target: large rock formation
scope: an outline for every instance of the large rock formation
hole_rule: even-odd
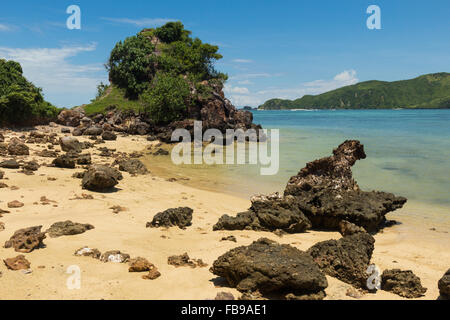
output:
[[[268,239],[262,238],[250,245],[238,247],[229,251],[217,259],[210,270],[213,274],[223,277],[228,281],[229,285],[236,288],[242,292],[259,292],[265,295],[275,295],[279,297],[288,295],[300,298],[321,298],[325,297],[324,290],[328,285],[326,277],[321,271],[310,255],[295,248],[289,245],[281,245]]]
[[[7,248],[14,248],[18,252],[24,253],[28,253],[34,250],[43,246],[43,242],[42,241],[46,238],[45,233],[41,232],[42,226],[35,226],[31,227],[22,229],[16,231],[10,240],[6,241],[4,247]]]
[[[352,176],[351,168],[357,160],[366,158],[363,145],[359,141],[353,140],[347,140],[334,150],[332,156],[310,162],[295,176],[291,177],[284,192],[285,196],[290,195],[295,197],[302,212],[309,218],[314,228],[320,228],[338,230],[340,222],[344,220],[365,228],[368,232],[377,231],[381,224],[386,221],[385,217],[387,213],[402,207],[408,199],[402,197],[398,197],[390,193],[373,191],[367,192],[361,190]]]
[[[231,217],[227,215],[222,216],[217,223],[213,226],[213,230],[246,230],[269,231],[282,230],[289,233],[298,233],[303,232],[311,227],[310,221],[302,212],[298,206],[295,198],[291,196],[281,197],[277,193],[266,196],[262,195],[251,197],[252,205],[248,211],[238,213],[236,217]]]
[[[386,270],[382,273],[381,278],[381,289],[383,290],[392,292],[406,298],[418,298],[424,295],[427,290],[426,288],[422,287],[421,283],[420,278],[415,275],[411,270],[403,271],[399,269],[393,269],[391,270]]]
[[[450,300],[450,269],[449,269],[438,282],[438,286],[440,294],[442,299],[445,299]]]
[[[314,260],[325,273],[342,281],[353,285],[358,288],[366,288],[366,285],[368,276],[366,272],[370,262],[374,248],[374,239],[369,233],[358,233],[353,235],[344,237],[338,240],[330,240],[319,242],[306,251],[312,256]]]

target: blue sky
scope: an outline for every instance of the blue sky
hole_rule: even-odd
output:
[[[362,0],[270,1],[237,0],[147,1],[130,0],[126,1],[75,1],[24,0],[3,2],[0,14],[0,57],[21,62],[26,76],[37,85],[43,88],[46,99],[60,107],[69,107],[89,102],[95,96],[97,83],[107,80],[107,74],[103,66],[116,42],[134,34],[146,27],[155,27],[171,20],[180,20],[197,37],[207,42],[219,45],[223,59],[217,63],[217,69],[228,74],[230,78],[226,87],[226,94],[236,106],[251,105],[255,107],[271,97],[296,98],[308,94],[317,94],[342,86],[373,79],[390,81],[411,78],[425,73],[450,72],[450,0],[421,1],[415,0],[366,1]],[[66,28],[67,7],[74,4],[81,8],[81,30],[70,30]],[[365,12],[369,5],[378,5],[381,10],[381,30],[369,30],[365,24],[369,15]]]

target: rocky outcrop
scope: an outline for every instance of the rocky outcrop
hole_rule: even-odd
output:
[[[141,257],[136,257],[138,258],[134,258],[129,261],[129,272],[145,272],[150,271],[156,267],[146,259]]]
[[[319,242],[306,251],[312,256],[314,260],[323,271],[330,276],[337,278],[358,288],[366,288],[368,275],[365,273],[368,267],[373,253],[375,240],[369,233],[358,233],[356,234],[344,237],[338,240],[330,240]]]
[[[10,240],[6,241],[4,247],[7,248],[14,248],[16,252],[29,253],[35,249],[43,247],[43,240],[46,238],[45,233],[41,232],[42,226],[35,226],[33,227],[25,228],[16,231]]]
[[[87,189],[93,191],[102,191],[113,188],[115,186],[123,179],[122,175],[117,169],[106,166],[100,165],[93,165],[85,172],[83,177],[82,184],[83,189]]]
[[[3,259],[4,263],[9,270],[15,270],[13,271],[22,270],[26,270],[30,268],[31,264],[25,257],[24,255],[20,255],[14,258],[9,258],[4,260]]]
[[[154,217],[152,221],[147,223],[146,226],[147,228],[168,227],[178,226],[180,229],[184,229],[192,224],[192,219],[193,209],[186,207],[181,207],[175,208],[168,209],[162,212],[157,213]]]
[[[311,224],[309,220],[302,212],[298,206],[295,198],[291,196],[281,197],[277,193],[266,196],[260,195],[251,198],[252,205],[248,211],[238,213],[235,218],[227,215],[222,216],[217,223],[213,226],[213,230],[245,230],[270,231],[281,230],[290,233],[298,233],[303,232],[310,228]]]
[[[310,220],[314,228],[338,230],[340,221],[347,221],[364,228],[370,232],[376,232],[386,220],[385,215],[390,212],[400,208],[406,203],[407,199],[402,197],[398,197],[390,193],[373,191],[367,192],[361,190],[352,176],[351,168],[357,160],[366,158],[363,145],[359,141],[353,140],[347,140],[334,150],[332,156],[310,162],[295,176],[291,177],[284,192],[285,196],[290,195],[295,197],[301,210]]]
[[[125,159],[127,160],[122,160],[118,161],[119,166],[119,170],[127,172],[131,174],[147,174],[148,172],[147,168],[146,167],[140,160],[136,159]]]
[[[214,263],[210,271],[216,275],[225,278],[231,286],[242,292],[259,292],[265,295],[269,295],[286,296],[290,294],[296,297],[301,297],[306,298],[311,295],[316,298],[325,297],[324,290],[328,285],[326,277],[321,271],[310,255],[295,248],[289,245],[281,245],[268,239],[262,238],[250,245],[238,247],[229,251],[217,259]]]
[[[20,140],[16,138],[12,138],[9,143],[8,148],[8,154],[11,155],[21,156],[24,155],[29,155],[29,147]]]
[[[450,269],[449,269],[438,282],[438,286],[440,294],[442,299],[450,300]]]
[[[424,295],[427,290],[426,288],[422,287],[421,283],[420,278],[415,275],[411,270],[403,271],[399,269],[394,269],[390,270],[386,270],[382,273],[381,278],[381,289],[387,291],[394,293],[403,297],[410,298],[418,298]]]
[[[345,236],[352,235],[358,233],[365,233],[366,231],[365,229],[354,224],[350,222],[343,220],[339,222],[339,231],[341,234],[341,235],[345,237]]]
[[[89,230],[94,229],[94,226],[87,224],[75,223],[69,220],[65,221],[63,221],[54,223],[50,227],[46,232],[52,238],[70,235],[75,235],[83,233]]]

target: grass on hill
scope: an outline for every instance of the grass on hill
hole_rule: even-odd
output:
[[[105,113],[110,107],[114,107],[122,111],[133,111],[137,113],[143,110],[143,105],[141,100],[131,100],[125,97],[125,89],[122,89],[115,86],[110,86],[105,92],[105,94],[94,101],[90,104],[83,106],[87,116],[100,113]]]

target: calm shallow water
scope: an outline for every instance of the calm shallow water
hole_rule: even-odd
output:
[[[353,168],[354,176],[363,190],[377,190],[390,192],[404,196],[413,201],[448,207],[450,216],[450,110],[339,110],[301,111],[282,110],[284,111],[254,111],[254,122],[259,123],[265,128],[270,129],[275,128],[280,130],[280,168],[278,174],[271,176],[260,176],[258,165],[209,166],[204,165],[190,166],[167,166],[167,161],[158,169],[157,157],[149,159],[149,165],[166,176],[175,177],[179,176],[190,177],[190,185],[238,194],[245,197],[257,193],[265,193],[283,190],[290,176],[294,175],[309,161],[331,155],[333,149],[347,139],[358,139],[364,144],[367,158],[357,162]]]

